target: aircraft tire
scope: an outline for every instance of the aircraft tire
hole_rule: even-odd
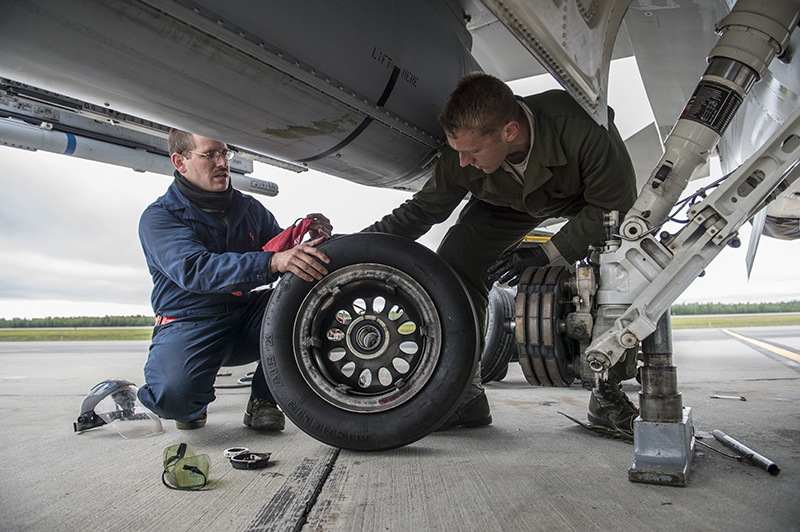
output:
[[[440,257],[428,249],[408,239],[380,233],[360,233],[330,238],[318,247],[332,260],[326,267],[329,272],[322,280],[308,283],[291,274],[284,275],[276,287],[265,310],[261,332],[261,362],[270,390],[287,417],[299,428],[316,439],[331,446],[358,451],[380,451],[407,445],[431,433],[453,414],[460,403],[477,368],[479,343],[474,308],[462,281]]]
[[[481,361],[481,371],[482,383],[502,380],[506,376],[509,363],[515,351],[515,339],[513,334],[505,330],[504,323],[508,317],[513,318],[515,307],[514,297],[506,290],[495,285],[490,291],[487,315],[487,326],[484,351]]]

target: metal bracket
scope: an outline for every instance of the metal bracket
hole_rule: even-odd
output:
[[[639,418],[634,423],[634,441],[635,459],[628,472],[629,480],[635,482],[680,486],[685,486],[686,484],[696,445],[692,423],[691,408],[683,407],[683,419],[677,423],[647,422]]]

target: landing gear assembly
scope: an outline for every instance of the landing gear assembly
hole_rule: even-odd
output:
[[[800,176],[800,110],[795,111],[761,148],[700,201],[690,205],[683,227],[673,234],[661,230],[691,177],[711,157],[733,114],[775,57],[787,51],[790,35],[800,19],[796,3],[739,0],[728,17],[719,23],[720,42],[709,54],[709,65],[679,121],[665,141],[665,152],[636,201],[623,219],[609,220],[608,239],[599,251],[596,264],[580,264],[573,275],[567,268],[547,267],[524,272],[514,304],[513,333],[519,360],[528,381],[535,385],[568,386],[578,378],[585,388],[607,377],[607,371],[641,343],[645,343],[641,417],[635,421],[636,458],[629,474],[632,481],[684,486],[694,450],[690,410],[682,405],[667,341],[670,306],[725,246],[738,240],[738,229]],[[270,388],[290,419],[310,435],[328,444],[354,450],[382,450],[409,444],[434,431],[456,410],[477,367],[478,334],[469,295],[455,273],[431,251],[405,239],[379,234],[357,234],[330,240],[320,247],[332,258],[328,277],[317,283],[305,283],[287,274],[280,282],[265,313],[262,331],[262,363]],[[667,465],[662,460],[664,449],[680,449]],[[491,363],[492,373],[502,374],[502,364]]]

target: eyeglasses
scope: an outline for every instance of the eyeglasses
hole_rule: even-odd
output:
[[[235,155],[235,152],[230,150],[221,150],[223,151],[214,150],[204,153],[188,150],[182,153],[189,153],[196,154],[205,158],[212,162],[216,162],[220,156],[224,157],[225,159],[229,161],[233,159]]]

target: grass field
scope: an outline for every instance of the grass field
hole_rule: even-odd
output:
[[[20,329],[0,329],[0,341],[12,342],[35,341],[101,341],[124,340],[150,340],[152,335],[152,328],[111,328],[73,329]]]
[[[84,341],[101,340],[105,341],[116,340],[150,340],[152,333],[152,328],[103,328],[81,329],[21,329],[0,329],[0,341],[14,342],[29,341]],[[760,314],[684,316],[672,316],[672,329],[709,328],[727,328],[765,326],[777,326],[800,325],[800,313],[782,313],[778,314]]]
[[[800,325],[800,313],[783,313],[779,314],[745,314],[713,315],[694,316],[692,315],[672,316],[672,329],[709,328],[753,327],[755,326],[777,326]]]

